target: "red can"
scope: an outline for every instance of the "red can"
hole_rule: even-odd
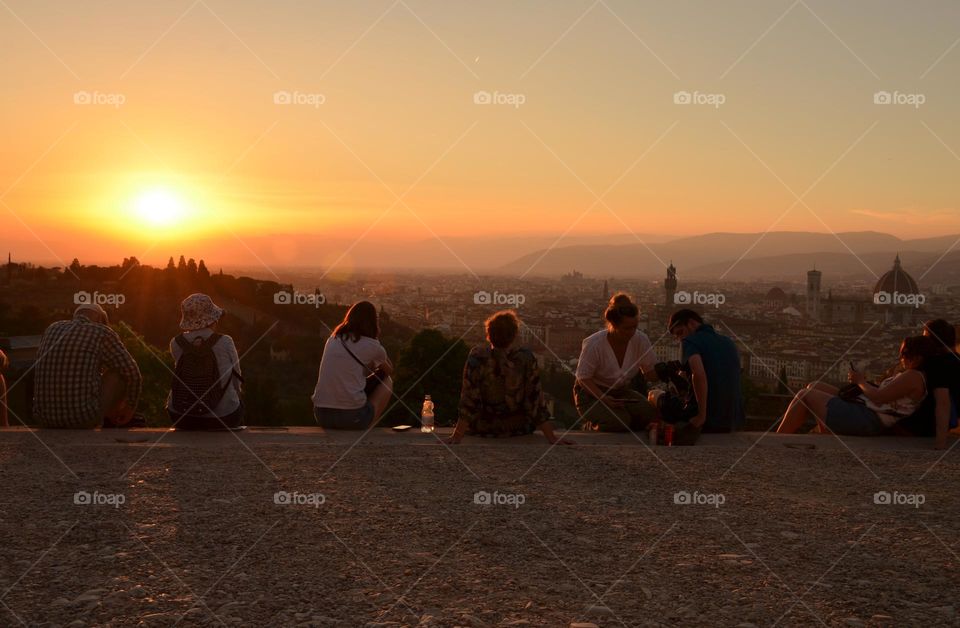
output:
[[[673,446],[674,426],[668,423],[664,428],[663,432],[664,442],[665,446]]]

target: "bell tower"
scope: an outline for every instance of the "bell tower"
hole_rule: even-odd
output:
[[[667,308],[671,308],[675,307],[675,296],[677,289],[678,283],[676,275],[676,269],[671,261],[670,265],[667,269],[667,275],[664,282],[665,294],[665,305]]]

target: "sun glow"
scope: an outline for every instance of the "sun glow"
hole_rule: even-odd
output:
[[[173,226],[180,222],[185,212],[185,205],[182,198],[172,191],[162,188],[155,188],[140,193],[133,202],[133,208],[139,220],[147,226],[154,227],[168,227]]]

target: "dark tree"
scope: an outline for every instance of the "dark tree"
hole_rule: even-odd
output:
[[[185,271],[187,268],[187,263],[185,257],[181,255],[178,262],[177,269],[181,271]]]
[[[419,332],[398,356],[396,374],[396,394],[401,395],[402,403],[398,403],[387,419],[391,422],[418,422],[424,395],[430,394],[436,405],[436,420],[438,425],[452,425],[457,421],[462,372],[470,348],[461,340],[450,340],[437,330],[427,329]]]
[[[203,259],[201,259],[198,266],[197,270],[200,277],[205,278],[205,279],[211,277],[208,268],[207,268]]]

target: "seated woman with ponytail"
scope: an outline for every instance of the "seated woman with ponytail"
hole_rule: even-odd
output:
[[[501,311],[490,317],[485,324],[488,343],[473,348],[469,355],[464,369],[458,422],[453,435],[444,441],[448,444],[458,444],[465,434],[484,436],[503,437],[529,434],[539,429],[551,444],[568,445],[572,443],[555,435],[548,411],[544,403],[536,356],[527,348],[512,347],[519,333],[520,322],[514,311]]]
[[[648,336],[638,329],[639,309],[626,294],[618,293],[612,297],[604,314],[606,328],[584,339],[577,368],[574,392],[576,407],[587,430],[623,432],[645,429],[648,423],[655,418],[656,412],[644,393],[629,387],[632,381],[641,371],[646,379],[657,381],[655,352]]]

